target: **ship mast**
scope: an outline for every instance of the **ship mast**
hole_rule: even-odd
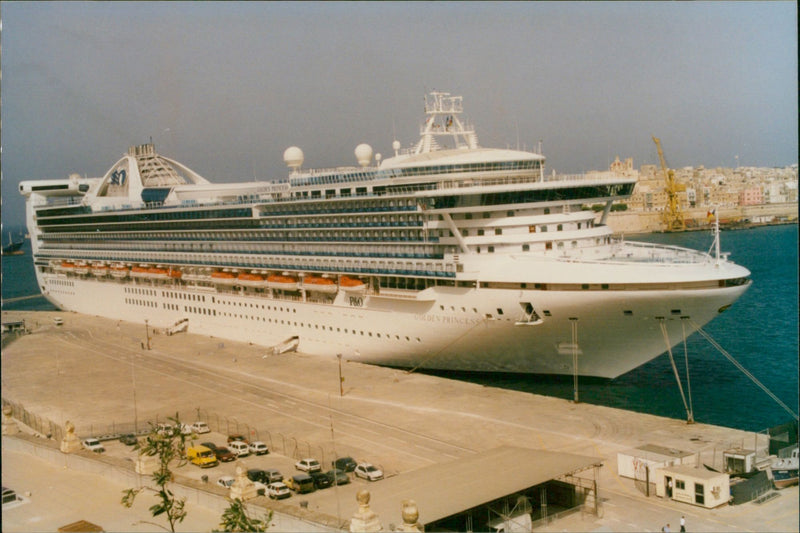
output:
[[[472,126],[462,121],[459,115],[463,112],[462,96],[451,96],[450,93],[434,91],[425,96],[425,107],[426,119],[420,130],[420,139],[412,151],[415,154],[425,153],[441,149],[441,145],[436,139],[442,137],[451,137],[455,148],[464,149],[474,149],[478,147],[477,136]]]

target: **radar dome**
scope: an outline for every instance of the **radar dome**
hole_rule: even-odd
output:
[[[397,151],[398,150],[401,148],[401,144],[400,141],[396,140],[393,143],[393,150]]]
[[[371,146],[365,143],[357,146],[355,150],[355,155],[359,164],[363,167],[365,167],[369,165],[371,161],[373,152]]]
[[[294,170],[298,169],[302,166],[304,159],[304,155],[302,151],[299,147],[293,146],[286,149],[283,156],[285,164],[290,168]]]

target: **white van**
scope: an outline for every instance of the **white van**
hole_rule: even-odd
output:
[[[248,444],[244,442],[240,441],[233,441],[228,444],[228,448],[235,454],[239,457],[243,457],[248,456],[250,452]]]
[[[63,319],[60,317],[55,317],[54,316],[53,321],[56,326],[60,326],[63,325]]]

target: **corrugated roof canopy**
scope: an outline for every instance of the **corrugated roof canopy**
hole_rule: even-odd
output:
[[[419,523],[428,524],[477,506],[540,484],[564,475],[576,473],[602,464],[601,458],[508,446],[504,446],[467,457],[401,474],[370,485],[371,500],[370,506],[379,516],[385,529],[389,523],[401,524],[402,501],[408,499],[416,500],[419,511]]]

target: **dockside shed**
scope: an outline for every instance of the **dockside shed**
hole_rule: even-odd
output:
[[[730,499],[730,479],[727,473],[714,472],[704,468],[696,468],[685,465],[670,466],[656,470],[655,474],[656,492],[657,496],[707,508],[712,508],[728,503]]]

